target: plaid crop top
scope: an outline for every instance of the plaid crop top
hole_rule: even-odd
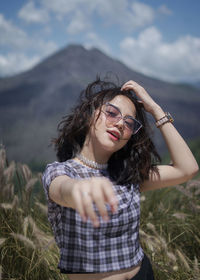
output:
[[[42,178],[44,188],[48,203],[48,217],[54,233],[56,242],[60,250],[60,261],[58,267],[61,271],[68,273],[96,273],[114,271],[129,268],[138,264],[143,258],[144,254],[139,242],[140,197],[139,186],[134,184],[128,187],[123,185],[112,184],[118,199],[118,209],[117,213],[112,213],[108,205],[107,208],[110,219],[107,223],[99,215],[100,227],[94,228],[90,220],[83,222],[78,212],[71,208],[58,205],[49,198],[48,191],[51,181],[56,177],[62,175],[66,175],[70,177],[79,179],[83,178],[104,176],[110,179],[107,170],[97,170],[83,165],[72,159],[62,162],[55,162],[48,164]],[[94,204],[94,209],[98,212]]]

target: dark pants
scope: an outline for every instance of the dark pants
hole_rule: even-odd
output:
[[[140,269],[136,275],[129,280],[154,280],[154,277],[152,267],[149,259],[145,254],[140,268]]]
[[[145,254],[140,268],[140,269],[136,275],[129,280],[155,280],[154,277],[152,267],[149,259]],[[68,274],[70,273],[68,272],[63,269],[60,269],[61,273]]]

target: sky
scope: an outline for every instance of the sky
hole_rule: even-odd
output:
[[[70,44],[80,44],[88,49],[96,47],[108,55],[121,61],[134,70],[149,76],[172,82],[191,82],[200,81],[200,0],[109,0],[0,0],[0,77],[11,76],[31,68],[45,58]]]

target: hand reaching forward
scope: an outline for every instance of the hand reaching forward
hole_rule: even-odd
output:
[[[159,105],[154,101],[144,88],[134,81],[131,80],[127,82],[122,86],[121,90],[133,90],[138,98],[139,98],[139,102],[143,104],[145,110],[150,113],[154,115],[157,110],[160,109]]]
[[[104,221],[108,221],[109,219],[105,203],[106,204],[107,202],[110,206],[113,213],[115,213],[117,209],[117,199],[115,195],[114,191],[112,187],[112,183],[108,179],[100,177],[95,177],[87,179],[77,180],[76,181],[71,189],[71,196],[73,201],[74,207],[79,213],[83,220],[86,221],[89,217],[95,227],[99,227],[99,221],[93,207],[93,202],[94,202],[98,210]]]
[[[114,192],[111,181],[104,177],[94,177],[86,179],[73,179],[65,175],[63,175],[55,178],[51,183],[49,188],[49,192],[50,198],[58,204],[66,207],[70,207],[78,211],[83,220],[85,223],[89,217],[95,227],[99,227],[99,221],[93,207],[94,202],[100,214],[105,221],[109,221],[109,217],[107,211],[106,204],[109,204],[112,212],[115,213],[117,210],[117,204],[118,206],[117,198]]]

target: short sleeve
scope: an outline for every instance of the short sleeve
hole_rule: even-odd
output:
[[[52,163],[47,165],[42,177],[43,186],[46,197],[48,201],[50,200],[49,197],[49,187],[52,181],[57,177],[62,175],[66,175],[70,177],[74,178],[74,174],[73,169],[64,162],[58,162],[56,161]]]

